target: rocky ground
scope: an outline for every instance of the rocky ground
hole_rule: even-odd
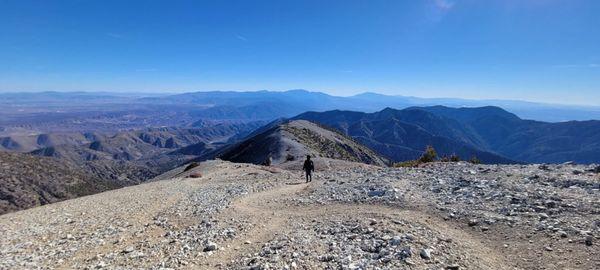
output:
[[[167,173],[153,182],[3,215],[0,220],[0,269],[329,269],[600,269],[600,263],[600,177],[597,167],[576,165],[476,165],[465,163],[435,163],[419,168],[384,168],[347,162],[319,160],[314,182],[304,183],[301,171],[288,170],[293,166],[276,168],[216,161],[205,162],[190,171],[177,170]]]

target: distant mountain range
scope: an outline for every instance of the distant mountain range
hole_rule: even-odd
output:
[[[573,120],[600,120],[600,106],[585,106],[550,104],[509,100],[476,100],[449,98],[421,98],[396,95],[385,95],[369,92],[347,97],[334,96],[319,92],[312,92],[304,90],[291,90],[282,92],[268,91],[241,92],[225,91],[193,92],[173,95],[139,94],[68,92],[18,93],[0,93],[0,103],[12,108],[8,114],[15,114],[14,108],[33,113],[40,111],[31,108],[51,108],[52,117],[65,117],[75,110],[81,112],[89,108],[90,103],[94,105],[95,117],[105,117],[105,115],[97,116],[98,112],[115,112],[115,117],[130,111],[138,115],[145,114],[152,115],[151,121],[157,123],[176,123],[172,119],[179,119],[178,124],[191,118],[254,120],[271,120],[281,117],[290,117],[306,111],[350,110],[368,112],[376,112],[387,107],[401,109],[416,106],[429,106],[440,105],[452,107],[467,107],[498,106],[515,114],[522,118],[550,122],[559,122]],[[156,111],[169,112],[169,119],[162,119],[160,115],[154,115]],[[0,113],[0,126],[4,122]],[[36,115],[37,120],[43,115]],[[20,118],[18,122],[24,122]]]
[[[430,99],[365,93],[348,97],[342,97],[303,90],[292,90],[283,92],[264,91],[248,92],[198,92],[170,95],[119,94],[103,93],[63,93],[57,92],[0,94],[0,104],[4,104],[0,110],[0,148],[11,151],[28,152],[48,156],[62,156],[67,159],[133,161],[139,162],[153,155],[207,155],[216,149],[214,144],[203,140],[188,140],[189,136],[178,133],[144,137],[131,133],[149,128],[160,129],[206,129],[208,133],[201,136],[215,137],[220,132],[230,137],[230,142],[239,140],[259,125],[280,118],[289,118],[301,114],[295,118],[317,122],[337,129],[388,158],[397,161],[417,158],[426,146],[432,143],[441,154],[458,154],[464,158],[476,156],[486,163],[537,162],[562,162],[570,160],[586,163],[598,162],[598,120],[562,121],[572,119],[600,119],[600,107],[567,106],[515,101],[492,100]],[[426,104],[443,104],[458,107],[420,106]],[[503,108],[488,106],[472,108],[484,104],[501,104]],[[130,132],[130,139],[122,136],[110,137]],[[539,119],[560,122],[540,122]],[[220,128],[213,123],[224,123]],[[537,120],[522,120],[530,117]]]
[[[334,96],[319,92],[312,92],[304,90],[290,90],[282,92],[265,91],[247,92],[218,91],[206,92],[195,92],[159,97],[140,98],[138,102],[162,104],[192,104],[216,107],[223,106],[230,109],[235,108],[241,112],[239,114],[250,115],[246,112],[251,111],[258,116],[267,116],[271,113],[279,117],[287,117],[307,111],[324,111],[337,109],[370,112],[378,111],[388,107],[399,109],[415,106],[427,106],[440,105],[454,107],[467,107],[498,106],[514,113],[524,119],[529,119],[552,122],[556,122],[572,120],[585,120],[600,119],[600,106],[582,106],[549,104],[509,100],[476,100],[449,98],[422,98],[393,95],[385,95],[369,92],[347,97]]]
[[[332,127],[353,138],[392,160],[399,161],[417,158],[427,145],[433,145],[440,155],[456,154],[465,159],[475,156],[485,163],[511,163],[516,162],[553,163],[569,161],[584,163],[600,163],[600,121],[575,121],[556,123],[524,120],[498,107],[460,108],[452,108],[440,106],[414,107],[399,110],[388,108],[378,112],[370,113],[337,110],[325,112],[307,112],[292,118],[308,120]]]

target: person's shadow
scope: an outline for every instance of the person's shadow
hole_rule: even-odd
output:
[[[303,182],[295,182],[291,183],[286,183],[286,185],[300,185],[305,183]]]

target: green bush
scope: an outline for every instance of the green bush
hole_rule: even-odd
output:
[[[421,164],[426,163],[433,162],[437,160],[437,154],[435,150],[432,146],[427,146],[426,150],[425,151],[419,159],[415,160],[411,160],[399,162],[393,164],[394,167],[416,167],[420,165]],[[440,161],[447,162],[451,159],[447,157],[445,157]]]
[[[453,154],[449,156],[445,156],[440,159],[441,162],[458,162],[460,161],[460,157],[458,155],[454,154]]]
[[[482,162],[475,156],[473,156],[469,161],[470,163],[475,164],[479,164]]]
[[[417,160],[408,160],[410,161],[406,161],[395,163],[392,165],[395,167],[415,167],[419,165],[421,163]]]
[[[426,150],[425,151],[419,159],[420,162],[422,163],[426,163],[435,161],[437,158],[437,154],[435,150],[432,146],[427,146]]]
[[[461,161],[460,157],[458,155],[454,154],[453,154],[449,156],[445,156],[440,159],[441,162],[457,162]]]

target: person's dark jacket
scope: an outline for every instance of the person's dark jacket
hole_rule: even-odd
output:
[[[303,167],[303,170],[309,172],[313,172],[314,170],[314,164],[312,160],[305,160]]]

